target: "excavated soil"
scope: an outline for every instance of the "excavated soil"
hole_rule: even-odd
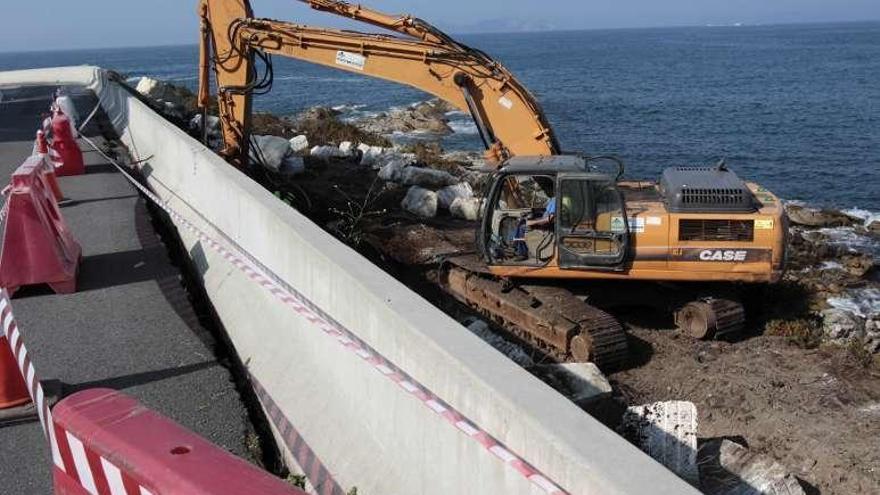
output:
[[[806,350],[781,337],[757,336],[733,343],[696,341],[670,330],[653,329],[631,324],[628,329],[636,345],[638,366],[609,376],[620,398],[630,405],[669,400],[687,400],[695,403],[699,412],[699,436],[701,440],[733,436],[755,451],[766,454],[781,463],[797,476],[809,493],[834,494],[880,493],[880,421],[880,368],[860,362],[846,349],[831,347]]]

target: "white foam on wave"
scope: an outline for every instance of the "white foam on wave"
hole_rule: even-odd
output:
[[[478,129],[475,123],[471,120],[452,120],[448,122],[448,126],[452,129],[455,134],[474,135],[478,134]]]
[[[367,107],[369,105],[363,104],[344,104],[331,107],[334,111],[345,113],[362,110],[362,109]]]
[[[851,251],[871,254],[876,258],[880,259],[880,242],[871,237],[862,234],[852,227],[835,227],[831,228],[822,228],[816,231],[824,236],[829,244],[845,247]]]
[[[843,213],[851,217],[860,219],[866,226],[876,221],[880,222],[880,213],[874,212],[856,207],[851,209],[842,210],[842,214]]]

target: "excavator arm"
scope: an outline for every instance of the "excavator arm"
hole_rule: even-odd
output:
[[[406,35],[406,38],[308,26],[273,20],[253,18],[248,0],[202,0],[200,6],[202,21],[202,36],[199,101],[203,108],[208,104],[210,67],[213,66],[218,88],[218,101],[225,144],[224,155],[239,167],[247,163],[250,128],[251,97],[255,90],[266,89],[255,69],[254,56],[280,55],[408,85],[431,94],[472,115],[487,148],[487,157],[496,163],[514,155],[550,155],[559,153],[558,142],[535,98],[505,67],[485,54],[457,42],[426,22],[407,16],[390,16],[359,6],[333,0],[303,0],[315,9],[340,15]]]

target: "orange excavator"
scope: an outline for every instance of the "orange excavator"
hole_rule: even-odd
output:
[[[508,69],[485,53],[462,44],[425,21],[407,15],[391,16],[359,5],[333,0],[300,0],[317,10],[337,15],[396,33],[376,34],[308,26],[254,17],[248,0],[200,0],[199,12],[202,22],[199,103],[205,109],[210,99],[211,75],[215,76],[221,125],[225,145],[221,153],[233,166],[244,167],[249,159],[252,96],[268,88],[273,54],[412,86],[433,95],[472,115],[485,146],[487,161],[496,165],[493,184],[484,202],[477,238],[477,254],[450,258],[441,265],[439,283],[449,294],[557,360],[592,361],[604,367],[617,367],[627,358],[627,337],[618,320],[590,303],[577,289],[606,281],[654,281],[688,298],[670,298],[678,327],[697,338],[710,338],[741,330],[746,314],[735,289],[779,281],[784,268],[787,220],[780,200],[758,184],[744,182],[722,163],[713,167],[678,167],[665,170],[659,182],[623,181],[623,163],[615,158],[564,154],[538,102]],[[618,170],[607,172],[607,163],[617,164]],[[267,68],[262,74],[257,70],[258,60]]]

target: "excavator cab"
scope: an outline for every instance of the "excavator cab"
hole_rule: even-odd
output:
[[[503,266],[543,267],[555,260],[559,269],[621,269],[629,252],[630,238],[624,199],[613,176],[588,170],[584,159],[574,156],[512,158],[497,174],[487,200],[487,207],[481,228],[481,244],[484,256],[490,265]]]

